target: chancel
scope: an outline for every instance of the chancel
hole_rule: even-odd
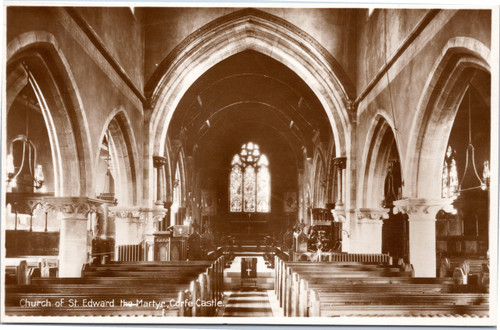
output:
[[[60,316],[76,316],[78,321],[97,316],[146,317],[143,322],[183,322],[166,317],[209,316],[226,323],[225,317],[395,317],[417,318],[426,324],[471,315],[470,324],[492,324],[495,319],[490,308],[490,276],[496,288],[496,274],[490,274],[491,252],[497,250],[495,206],[497,157],[491,150],[491,139],[499,139],[492,118],[492,72],[498,74],[492,20],[497,9],[302,8],[162,7],[39,7],[6,5],[6,72],[2,156],[7,166],[1,175],[5,200],[2,211],[5,287],[4,320],[16,322],[33,315],[41,322]]]

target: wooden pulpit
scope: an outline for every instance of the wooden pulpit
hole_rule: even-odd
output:
[[[154,235],[154,261],[178,261],[187,260],[187,236],[182,236],[174,237],[171,232],[155,232]]]

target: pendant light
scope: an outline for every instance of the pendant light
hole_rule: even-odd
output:
[[[459,184],[459,192],[480,188],[483,190],[487,190],[489,187],[489,180],[490,176],[489,165],[489,161],[484,161],[483,166],[483,176],[481,177],[478,173],[475,160],[475,149],[472,140],[471,115],[471,94],[469,86],[468,93],[468,145],[466,151],[465,169]],[[479,184],[480,185],[467,188],[462,188],[462,185],[466,176],[469,166],[471,166]]]

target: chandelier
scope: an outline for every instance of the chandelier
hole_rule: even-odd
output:
[[[37,163],[37,149],[33,142],[25,135],[21,134],[12,140],[9,145],[9,153],[7,156],[7,179],[9,187],[13,188],[17,186],[17,179],[26,166],[32,178],[32,185],[35,190],[42,188],[44,181],[44,177],[42,165]],[[13,150],[15,144],[22,144],[22,154],[20,164],[20,166],[16,168],[14,162]]]
[[[442,198],[456,199],[459,196],[461,192],[478,189],[485,190],[489,189],[490,175],[489,161],[485,160],[483,163],[483,171],[481,176],[480,176],[476,166],[475,153],[475,148],[472,142],[471,115],[471,103],[470,88],[468,91],[468,143],[465,156],[465,166],[463,174],[459,182],[458,178],[457,167],[454,155],[455,153],[451,146],[448,146],[445,159],[443,166],[442,187]],[[478,185],[466,188],[462,187],[467,173],[472,170],[477,181]]]
[[[37,162],[37,147],[29,137],[29,129],[28,106],[29,98],[26,96],[25,111],[25,134],[19,134],[9,142],[6,168],[7,176],[7,181],[8,187],[13,188],[17,187],[18,184],[31,186],[35,191],[43,187],[45,180],[42,165]],[[18,158],[20,154],[20,161],[16,162],[19,166],[15,165],[14,154]],[[15,154],[14,152],[16,145],[18,152]],[[24,66],[25,70],[28,70],[26,66]],[[18,151],[22,151],[21,155]],[[29,183],[25,184],[27,180]],[[27,71],[29,77],[29,71]],[[21,177],[19,176],[25,174]]]

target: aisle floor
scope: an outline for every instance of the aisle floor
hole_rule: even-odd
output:
[[[274,290],[268,290],[259,287],[252,289],[248,288],[234,289],[226,291],[223,308],[219,310],[218,316],[231,317],[265,317],[282,316],[282,312],[279,306]],[[229,268],[225,270],[225,276],[236,277],[240,280],[241,262],[241,257],[236,257]],[[265,263],[262,257],[258,257],[257,268],[257,276],[271,277],[273,270],[266,267]]]

